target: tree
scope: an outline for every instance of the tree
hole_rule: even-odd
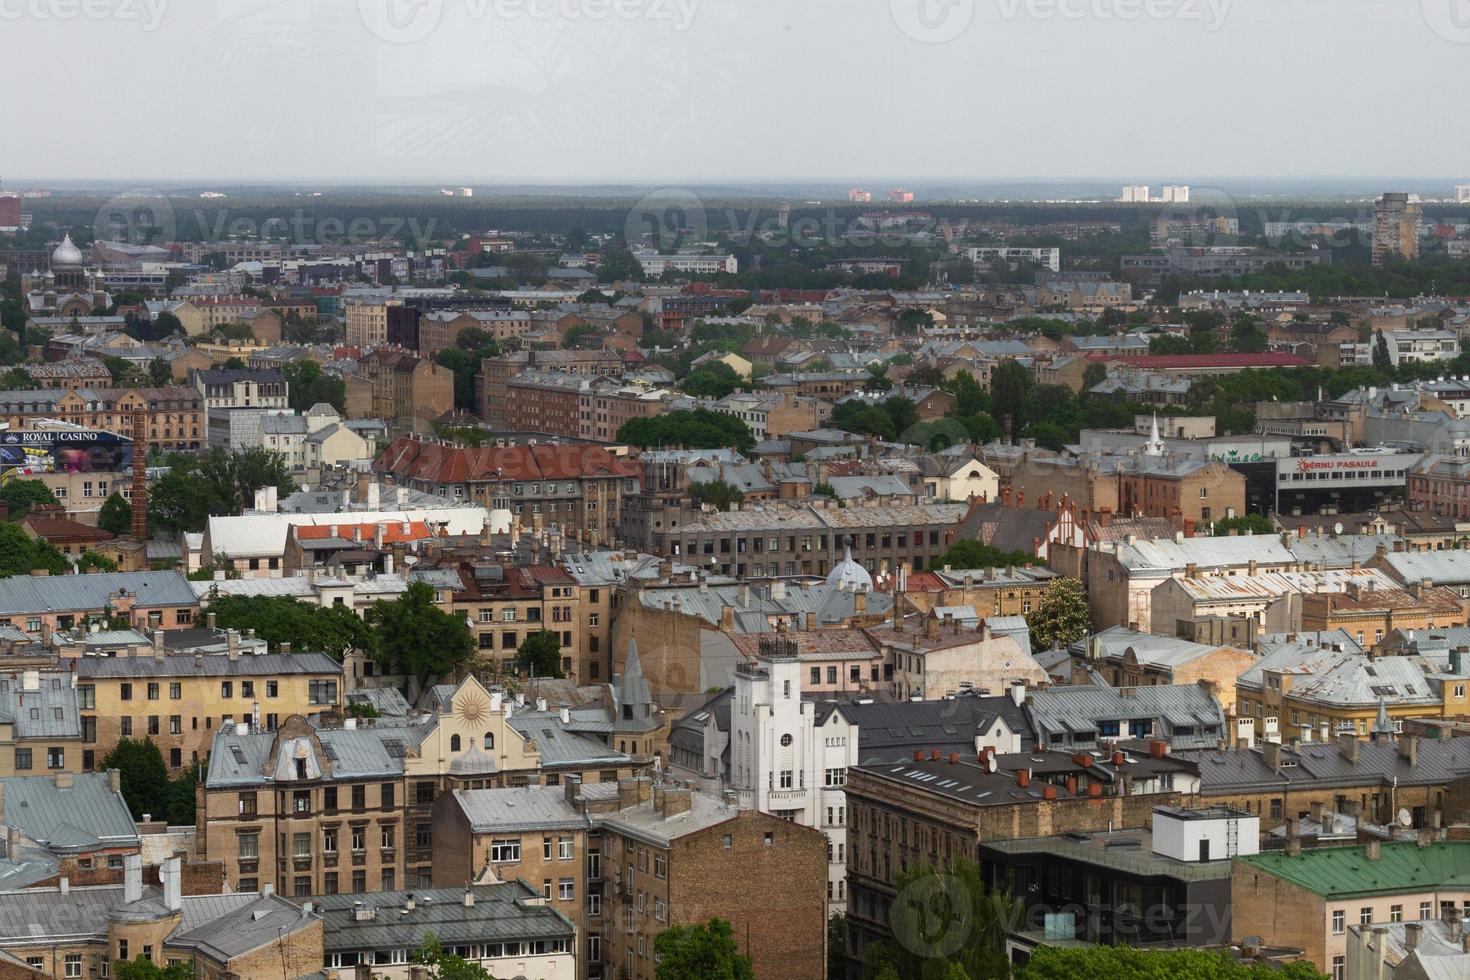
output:
[[[935,564],[940,567],[949,566],[955,569],[972,569],[993,568],[1037,562],[1035,556],[1020,551],[1006,552],[975,540],[959,540],[954,543]]]
[[[426,583],[414,581],[397,601],[378,601],[365,612],[366,623],[376,631],[373,653],[378,662],[386,666],[393,665],[424,683],[432,676],[449,674],[473,656],[474,644],[469,628],[464,619],[442,611],[434,605],[434,590]]]
[[[145,814],[161,817],[166,814],[169,801],[169,780],[168,771],[158,745],[146,738],[123,738],[103,759],[100,767],[103,771],[114,769],[119,771],[121,793],[135,820],[141,820]]]
[[[126,535],[131,529],[132,512],[130,503],[118,493],[114,492],[104,503],[99,512],[98,527],[116,536]]]
[[[1177,355],[1193,353],[1193,347],[1188,337],[1176,334],[1164,334],[1151,338],[1149,344],[1149,355]]]
[[[744,493],[737,487],[723,480],[714,480],[694,483],[689,486],[688,493],[689,499],[696,504],[711,504],[721,511],[730,511],[732,506],[744,502]]]
[[[167,361],[160,357],[155,357],[149,364],[148,370],[149,378],[154,387],[166,387],[172,384],[173,380],[172,371]]]
[[[1090,362],[1084,369],[1082,377],[1082,390],[1084,394],[1107,378],[1107,370],[1106,365],[1100,362]]]
[[[1199,949],[1142,949],[1126,945],[1096,945],[1078,948],[1066,948],[1044,945],[1037,948],[1032,957],[1016,974],[1017,980],[1073,980],[1084,977],[1094,980],[1172,980],[1177,977],[1192,980],[1327,980],[1311,963],[1303,961],[1282,965],[1263,962],[1246,963],[1235,961],[1222,951]]]
[[[707,923],[673,926],[658,935],[655,941],[656,980],[753,980],[754,973],[750,958],[740,955],[730,922],[716,918]]]
[[[164,815],[167,824],[177,826],[196,824],[196,788],[204,777],[204,767],[197,759],[169,780],[166,796]]]
[[[17,523],[0,523],[0,578],[29,575],[33,571],[43,570],[53,575],[61,575],[69,571],[70,566],[61,552],[47,542],[31,539]]]
[[[189,962],[181,960],[162,968],[140,955],[131,961],[118,960],[113,965],[113,975],[116,980],[193,980],[194,968]]]
[[[340,413],[345,413],[345,383],[341,378],[326,376],[318,363],[308,358],[285,363],[282,370],[289,387],[289,406],[293,409],[304,412],[320,402],[329,404]]]
[[[1015,360],[1006,360],[993,369],[991,377],[991,400],[993,407],[992,413],[1001,423],[1005,431],[1013,435],[1020,429],[1019,418],[1022,406],[1032,384],[1031,376],[1025,367]]]
[[[632,419],[621,427],[616,436],[617,441],[647,449],[677,446],[692,449],[732,448],[741,453],[748,453],[755,444],[755,439],[744,422],[733,416],[702,409],[691,411],[677,411],[649,418]]]
[[[16,521],[23,519],[34,506],[59,506],[59,502],[50,489],[42,481],[32,480],[12,480],[0,487],[0,500],[7,505],[9,520]]]
[[[827,934],[827,951],[828,965],[827,980],[846,980],[847,973],[846,964],[847,938],[848,930],[845,916],[839,912],[834,912],[829,916]]]
[[[320,606],[284,596],[221,595],[212,591],[207,606],[219,627],[241,631],[253,629],[258,637],[266,642],[271,652],[279,652],[283,643],[289,645],[296,652],[323,652],[339,659],[348,649],[369,650],[373,645],[372,631],[356,613],[344,606]]]
[[[446,952],[434,933],[428,932],[423,944],[413,955],[414,962],[427,967],[430,980],[494,980],[489,971],[477,963]]]
[[[1276,530],[1274,523],[1268,518],[1262,515],[1250,514],[1241,516],[1226,518],[1214,522],[1213,533],[1217,536],[1224,536],[1230,534],[1232,530],[1237,534],[1274,534]]]
[[[150,525],[170,533],[181,531],[201,531],[209,516],[238,513],[254,505],[255,491],[273,485],[282,497],[293,493],[297,489],[283,455],[258,447],[253,447],[230,454],[221,449],[212,449],[198,456],[171,455],[162,460],[170,471],[152,486],[148,499]]]
[[[518,649],[516,659],[517,669],[533,676],[545,678],[560,678],[564,676],[561,667],[561,646],[558,634],[545,630],[541,630],[527,636]]]
[[[1063,647],[1082,637],[1086,632],[1090,623],[1086,592],[1081,582],[1073,578],[1059,577],[1051,581],[1044,590],[1035,610],[1027,620],[1031,630],[1033,649],[1049,649],[1055,644]]]
[[[90,571],[115,572],[119,570],[118,564],[115,560],[93,551],[88,550],[81,555],[76,566],[79,573],[86,573]]]
[[[1372,351],[1372,367],[1381,370],[1389,370],[1392,366],[1392,360],[1385,336],[1381,330],[1376,332],[1374,344]]]
[[[895,882],[896,896],[890,915],[894,939],[870,943],[865,953],[863,977],[878,978],[888,969],[904,980],[949,980],[953,977],[986,980],[1010,976],[1005,940],[1020,918],[1019,908],[1007,893],[987,889],[978,863],[961,857],[948,864],[941,873],[918,862],[899,872]]]
[[[928,311],[909,308],[899,314],[895,324],[895,332],[900,335],[912,335],[917,333],[921,330],[933,329],[934,321],[932,314]]]
[[[722,361],[709,361],[701,365],[686,376],[679,386],[685,393],[698,398],[719,399],[731,394],[743,383],[737,371]]]
[[[31,374],[21,367],[12,367],[0,374],[0,390],[12,391],[36,389],[37,385]]]
[[[479,362],[472,358],[470,353],[457,347],[440,350],[435,359],[438,364],[450,370],[454,376],[454,386],[455,408],[465,411],[473,411],[475,407],[475,390],[474,379],[479,370]]]

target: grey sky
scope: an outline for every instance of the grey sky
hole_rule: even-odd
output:
[[[1455,120],[1470,68],[1470,0],[437,0],[0,0],[9,93],[0,105],[0,174],[10,182],[68,178],[263,180],[277,178],[500,181],[671,181],[779,178],[878,179],[1122,176],[1157,182],[1206,176],[1470,175],[1470,129]]]

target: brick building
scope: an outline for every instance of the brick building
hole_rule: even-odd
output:
[[[601,349],[591,350],[575,349],[550,351],[542,350],[513,352],[502,356],[484,359],[481,364],[481,416],[491,427],[522,431],[524,427],[519,420],[518,409],[512,410],[508,386],[511,379],[531,368],[590,377],[605,375],[616,377],[622,375],[622,358],[616,351]]]
[[[134,433],[135,418],[142,417],[151,447],[180,450],[201,448],[206,441],[204,401],[193,387],[168,388],[39,390],[0,392],[0,420],[13,429],[32,429],[39,420],[59,420],[90,429],[100,429],[131,437]]]
[[[522,527],[542,528],[555,524],[569,543],[574,541],[594,546],[605,545],[615,540],[623,495],[638,492],[643,469],[636,463],[595,446],[551,445],[469,448],[457,448],[400,437],[384,450],[373,463],[374,471],[408,487],[454,499],[472,501],[494,509],[509,509]]]
[[[454,407],[454,374],[447,368],[406,351],[382,349],[371,352],[358,361],[360,374],[347,379],[347,416],[352,419],[375,418],[387,421],[405,419],[434,420],[452,411]]]
[[[1186,520],[1198,525],[1246,513],[1245,477],[1224,464],[1198,459],[1161,456],[1068,458],[1028,456],[1015,467],[1008,481],[1021,502],[1045,498],[1048,493],[1067,496],[1079,508],[1094,513],[1105,509],[1119,515],[1167,518],[1182,529]]]

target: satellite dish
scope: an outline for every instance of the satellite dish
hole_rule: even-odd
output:
[[[1343,534],[1344,526],[1341,522],[1336,522],[1333,528],[1334,534],[1339,535]]]
[[[987,773],[995,773],[997,770],[997,762],[996,757],[992,754],[986,756],[985,761],[985,766]]]
[[[1398,823],[1403,827],[1408,828],[1412,826],[1412,816],[1407,808],[1400,808],[1397,815]]]

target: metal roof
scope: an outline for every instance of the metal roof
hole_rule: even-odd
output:
[[[87,679],[110,678],[209,677],[249,677],[298,675],[321,675],[340,676],[343,672],[342,664],[324,653],[302,653],[253,655],[234,657],[215,655],[183,655],[81,658],[76,661],[77,677]]]
[[[37,687],[33,690],[25,690],[26,674],[22,673],[12,678],[0,678],[0,722],[11,722],[15,727],[15,736],[19,740],[81,738],[81,731],[76,694],[72,685],[73,677],[69,672],[46,671],[39,674]]]
[[[0,778],[4,803],[3,824],[20,829],[23,835],[53,851],[83,852],[101,847],[141,844],[138,830],[120,793],[113,790],[107,773],[81,773],[70,777],[70,786],[58,786],[67,776],[20,776]]]
[[[13,616],[37,613],[99,610],[116,602],[124,592],[133,598],[134,609],[168,606],[196,606],[198,600],[186,577],[179,572],[149,571],[32,577],[26,576],[0,580],[0,616]]]
[[[463,811],[474,833],[569,829],[585,829],[590,823],[578,807],[567,801],[565,786],[526,786],[522,787],[453,791],[452,799]]]
[[[1225,730],[1225,721],[1219,701],[1202,686],[1191,685],[1155,685],[1132,688],[1113,688],[1094,686],[1057,687],[1029,693],[1025,711],[1036,730],[1038,740],[1044,744],[1059,736],[1075,734],[1097,734],[1099,723],[1106,721],[1130,722],[1136,719],[1147,719],[1163,723],[1163,730],[1155,733],[1181,747],[1188,745],[1214,745]],[[1176,736],[1175,731],[1181,728],[1192,729],[1188,734]]]
[[[1237,859],[1257,872],[1271,875],[1329,899],[1434,891],[1444,887],[1460,887],[1470,876],[1470,842],[1438,842],[1422,847],[1415,842],[1382,842],[1378,860],[1368,860],[1365,846],[1310,848],[1293,857],[1281,851],[1244,856]]]
[[[330,953],[351,951],[419,948],[431,932],[445,946],[464,944],[546,939],[565,939],[574,946],[576,928],[564,915],[547,905],[541,895],[522,881],[478,886],[469,889],[475,899],[472,907],[465,907],[463,889],[426,889],[410,892],[369,892],[321,896],[315,899],[324,919],[324,951]],[[415,908],[405,913],[408,895],[413,894]],[[354,912],[372,910],[372,918],[359,918]]]

